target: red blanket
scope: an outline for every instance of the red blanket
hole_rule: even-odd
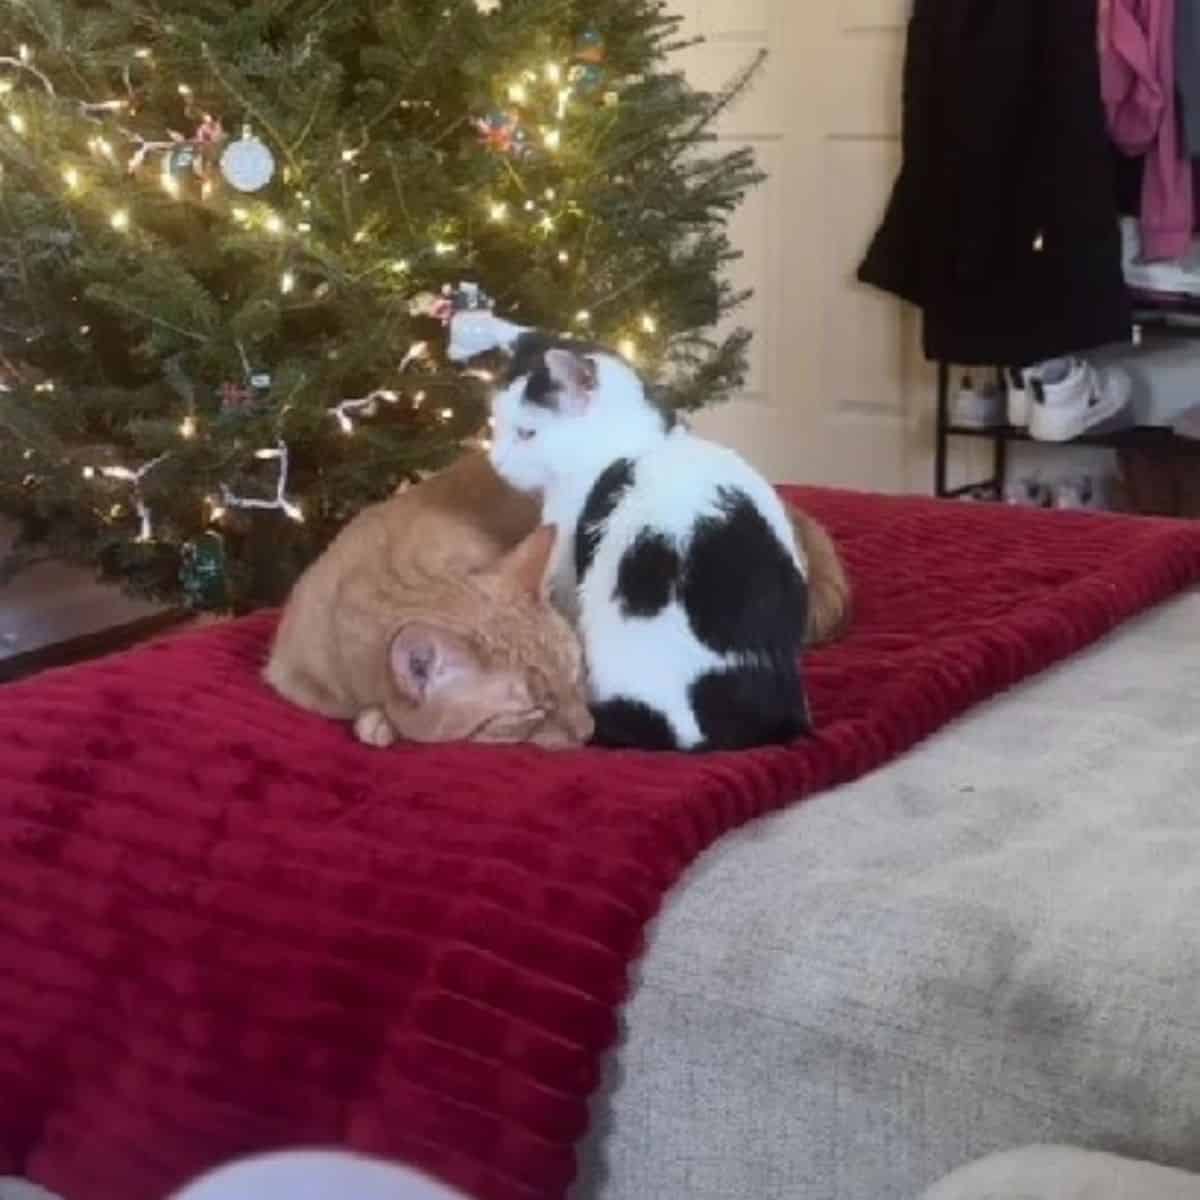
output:
[[[857,624],[845,644],[811,655],[808,677],[820,736],[791,748],[712,758],[455,748],[367,751],[343,728],[289,709],[258,681],[273,620],[259,615],[0,690],[0,1172],[23,1173],[74,1200],[152,1200],[197,1171],[246,1151],[305,1143],[345,1143],[422,1165],[484,1200],[563,1197],[575,1169],[573,1146],[587,1128],[588,1105],[647,922],[680,872],[713,840],[748,819],[879,766],[974,703],[1091,642],[1122,620],[1200,577],[1200,526],[803,491],[797,496],[835,532],[857,584]]]

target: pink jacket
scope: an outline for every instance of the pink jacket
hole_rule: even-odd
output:
[[[1141,215],[1142,257],[1149,260],[1176,259],[1189,252],[1192,240],[1194,220],[1192,163],[1184,155],[1177,109],[1175,67],[1175,32],[1176,0],[1102,0],[1099,7],[1102,93],[1112,138],[1125,154],[1146,156]]]

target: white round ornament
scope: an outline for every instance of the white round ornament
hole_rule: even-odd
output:
[[[447,355],[454,363],[465,363],[478,356],[496,350],[511,351],[515,343],[528,330],[524,327],[495,316],[489,309],[461,310],[454,314],[450,322],[450,339]]]
[[[245,130],[241,137],[226,148],[220,159],[220,169],[227,182],[236,190],[247,193],[259,191],[270,183],[275,173],[275,159],[269,148],[259,139]]]

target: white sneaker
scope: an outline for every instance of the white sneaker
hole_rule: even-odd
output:
[[[1133,379],[1123,370],[1114,366],[1098,370],[1087,362],[1073,357],[1047,361],[1030,370],[1027,376],[1032,397],[1029,429],[1034,440],[1049,442],[1068,442],[1129,412]]]
[[[951,424],[964,428],[983,429],[999,427],[1005,423],[1005,395],[999,385],[994,384],[977,387],[970,376],[966,375],[953,399],[951,414]]]
[[[1188,253],[1181,260],[1147,262],[1142,259],[1140,230],[1136,217],[1122,217],[1121,222],[1123,265],[1124,276],[1129,287],[1140,292],[1156,293],[1165,296],[1185,296],[1200,298],[1200,240],[1194,242]]]
[[[1005,372],[1007,384],[1007,420],[1009,425],[1016,428],[1024,428],[1028,426],[1030,417],[1029,389],[1027,385],[1027,372],[1020,368],[1008,368]]]

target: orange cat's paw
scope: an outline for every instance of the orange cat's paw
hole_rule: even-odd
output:
[[[355,734],[359,741],[371,747],[383,749],[392,746],[397,740],[397,734],[383,711],[377,707],[362,711],[355,723]]]

